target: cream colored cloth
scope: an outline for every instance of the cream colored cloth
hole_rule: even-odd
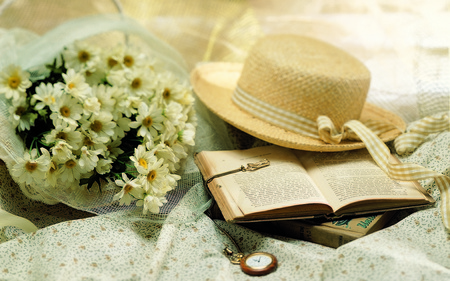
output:
[[[21,229],[25,232],[27,233],[35,231],[38,229],[35,225],[28,220],[26,219],[12,214],[0,209],[0,228],[7,226],[13,226]]]

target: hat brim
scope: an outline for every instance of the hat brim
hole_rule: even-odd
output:
[[[226,122],[239,129],[255,137],[276,145],[300,150],[330,152],[335,151],[342,151],[358,149],[366,147],[362,141],[343,141],[339,144],[328,144],[319,139],[311,138],[273,125],[255,117],[236,106],[232,100],[232,95],[240,75],[242,68],[242,64],[236,63],[232,63],[218,62],[199,65],[191,72],[191,82],[194,90],[199,99],[214,113]],[[379,136],[383,142],[394,140],[401,132],[405,130],[406,125],[402,118],[391,112],[366,102],[359,121],[374,120],[384,121],[393,125],[398,128],[384,133]]]

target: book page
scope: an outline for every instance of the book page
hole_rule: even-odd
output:
[[[239,172],[220,177],[221,188],[226,189],[226,193],[231,195],[234,201],[245,215],[257,212],[260,212],[302,204],[327,204],[325,199],[321,192],[310,178],[295,155],[288,149],[275,146],[271,146],[235,151],[204,151],[202,157],[209,159],[209,164],[214,166],[213,172],[216,174],[226,172],[238,168],[242,165],[246,166],[249,163],[257,162],[267,158],[270,162],[270,166],[254,171]]]
[[[316,153],[296,151],[297,155],[310,175],[323,192],[332,206],[338,209],[348,204],[362,200],[369,199],[425,200],[425,196],[413,182],[398,182],[391,179],[378,167],[366,149],[360,150],[339,152],[335,153]]]

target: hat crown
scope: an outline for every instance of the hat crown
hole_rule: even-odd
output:
[[[244,92],[265,103],[287,112],[295,114],[314,121],[321,115],[327,116],[340,128],[346,121],[359,119],[365,102],[370,83],[370,73],[363,63],[343,50],[321,41],[311,38],[294,35],[271,35],[259,40],[250,51],[245,63],[240,77],[237,84]]]

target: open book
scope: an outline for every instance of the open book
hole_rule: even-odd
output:
[[[398,182],[391,179],[377,166],[366,149],[340,152],[311,152],[296,150],[275,146],[264,146],[245,150],[203,151],[195,155],[195,161],[201,172],[226,221],[233,222],[243,222],[323,217],[333,218],[345,216],[357,216],[385,211],[429,205],[435,202],[417,182]],[[262,164],[252,171],[241,169],[240,167],[247,167],[248,163],[263,163],[267,160],[270,164],[266,165]],[[392,155],[392,161],[399,161]]]

